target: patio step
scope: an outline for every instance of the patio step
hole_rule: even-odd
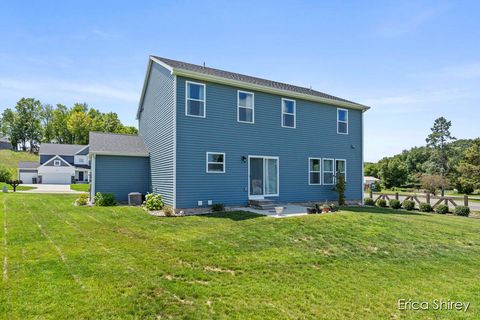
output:
[[[271,200],[264,199],[261,199],[257,200],[249,200],[249,206],[256,209],[265,210],[269,210],[274,209],[275,205],[276,206],[274,202]]]

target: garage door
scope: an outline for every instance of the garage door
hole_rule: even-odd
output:
[[[63,173],[47,173],[49,174],[44,174],[42,177],[42,184],[71,184],[71,176],[67,174]]]
[[[25,184],[32,184],[34,177],[36,180],[37,176],[37,173],[35,172],[20,172],[19,175],[20,180]]]

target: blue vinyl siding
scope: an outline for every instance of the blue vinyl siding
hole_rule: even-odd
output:
[[[95,192],[109,193],[113,193],[117,201],[128,201],[128,194],[132,192],[138,192],[145,194],[150,191],[150,162],[148,157],[118,156],[96,155],[95,164]]]
[[[164,201],[167,205],[174,206],[175,148],[175,77],[167,69],[153,62],[148,80],[143,103],[143,110],[139,116],[139,133],[144,137],[146,145],[151,156],[151,174],[152,192],[162,194]]]
[[[56,156],[57,155],[40,155],[40,164],[43,164],[52,158]],[[68,156],[60,155],[60,157],[61,157],[70,164],[73,165],[74,165],[74,156]]]
[[[362,200],[362,111],[349,109],[349,135],[337,135],[337,107],[303,100],[296,99],[296,128],[282,128],[281,96],[253,91],[255,95],[255,124],[237,123],[237,92],[239,88],[196,80],[191,81],[206,83],[206,118],[185,117],[185,80],[191,80],[177,76],[177,127],[176,176],[177,208],[185,208],[196,207],[199,199],[205,203],[209,200],[228,205],[245,205],[248,201],[248,163],[242,162],[242,156],[254,155],[279,157],[279,196],[270,199],[287,202],[336,200],[337,196],[330,185],[309,185],[308,164],[308,157],[347,159],[347,200]],[[226,174],[207,174],[205,168],[207,151],[226,153]]]

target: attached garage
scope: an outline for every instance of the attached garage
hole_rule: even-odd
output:
[[[72,184],[72,179],[75,175],[75,167],[71,165],[61,157],[55,156],[43,164],[38,168],[38,174],[42,184]]]
[[[71,184],[72,178],[64,173],[46,173],[42,175],[42,184]]]
[[[37,183],[38,181],[38,177],[37,170],[24,170],[20,169],[19,172],[19,180],[20,180],[25,184],[30,184]]]

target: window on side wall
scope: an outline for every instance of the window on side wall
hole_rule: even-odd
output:
[[[282,98],[282,127],[295,128],[296,126],[296,102],[297,101],[288,99]]]
[[[333,185],[334,183],[334,160],[332,159],[323,159],[323,184],[326,185]]]
[[[309,184],[312,185],[320,185],[321,183],[321,159],[319,158],[309,158]]]
[[[245,123],[254,123],[254,94],[250,92],[241,91],[239,90],[237,94],[237,121]]]
[[[337,108],[337,133],[340,134],[348,134],[348,110],[339,108]]]
[[[346,173],[346,160],[340,159],[336,159],[336,166],[335,164],[336,176],[341,175],[344,177],[345,181],[347,180]]]
[[[225,173],[225,153],[209,152],[207,152],[206,157],[206,169],[207,173]]]
[[[205,93],[206,89],[205,84],[198,83],[187,81],[186,84],[186,112],[185,110],[187,116],[200,117],[205,118],[206,111],[205,108]]]

